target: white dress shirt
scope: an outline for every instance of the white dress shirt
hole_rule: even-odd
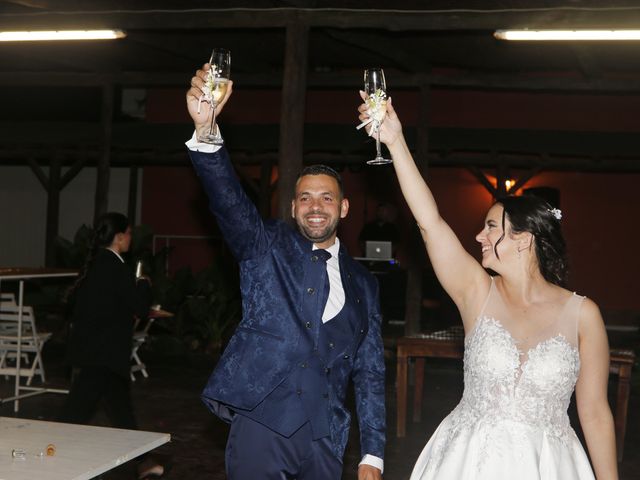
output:
[[[122,257],[119,253],[112,249],[107,247],[106,249],[110,251],[116,255],[122,263],[125,263],[124,259]]]
[[[322,318],[323,324],[334,318],[342,309],[345,303],[345,295],[341,280],[338,253],[339,255],[340,241],[336,236],[335,242],[332,246],[325,249],[332,255],[327,261],[326,264],[330,287],[328,299],[323,312]],[[315,250],[319,248],[315,243],[312,250]]]

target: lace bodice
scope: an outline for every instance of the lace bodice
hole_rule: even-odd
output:
[[[564,306],[556,307],[554,318],[538,322],[541,328],[533,329],[528,337],[517,340],[498,315],[506,315],[508,311],[501,299],[493,281],[490,294],[472,330],[465,338],[464,369],[464,391],[462,400],[442,424],[446,425],[434,441],[433,452],[428,468],[436,468],[444,452],[455,446],[457,437],[472,429],[479,437],[481,450],[496,449],[509,452],[515,445],[500,445],[506,440],[517,443],[519,438],[525,439],[532,430],[544,433],[545,437],[567,445],[575,435],[570,425],[567,411],[580,369],[580,362],[577,344],[577,318],[583,298],[574,294]],[[517,323],[508,318],[506,324],[515,328]],[[479,455],[477,463],[482,464],[483,455]]]
[[[467,421],[496,422],[510,420],[543,429],[553,436],[562,438],[570,427],[567,410],[578,376],[580,365],[578,350],[562,334],[546,339],[525,352],[520,351],[517,343],[499,321],[489,317],[480,317],[477,322],[474,330],[465,342],[464,371],[465,388],[462,401],[458,408]],[[524,352],[527,358],[521,363],[520,358]]]

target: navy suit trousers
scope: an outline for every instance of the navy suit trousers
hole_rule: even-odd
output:
[[[306,423],[289,437],[282,436],[250,418],[236,414],[231,425],[227,443],[225,459],[228,480],[341,480],[343,466],[332,450],[329,436],[313,440],[310,424]]]

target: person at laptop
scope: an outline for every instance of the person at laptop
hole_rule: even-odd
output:
[[[364,225],[359,235],[360,248],[364,256],[369,256],[366,250],[366,242],[370,241],[385,242],[391,242],[392,246],[391,256],[394,257],[400,237],[398,228],[395,223],[396,211],[395,207],[391,204],[386,202],[380,202],[377,207],[374,220]]]

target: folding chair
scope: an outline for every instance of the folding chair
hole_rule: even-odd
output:
[[[19,315],[19,306],[3,302],[0,306],[0,374],[9,375],[19,375],[28,379],[26,385],[30,385],[35,375],[39,375],[42,382],[45,382],[45,374],[42,357],[42,348],[46,341],[51,337],[52,333],[39,333],[36,327],[35,318],[32,307],[26,305],[22,310],[22,331],[20,337],[18,333]],[[14,366],[10,366],[8,360],[17,358],[18,346],[23,360],[27,368],[20,368],[19,374]]]
[[[132,363],[130,375],[132,381],[136,380],[134,373],[140,371],[145,378],[148,378],[148,374],[146,370],[146,366],[137,353],[139,348],[147,341],[149,329],[155,320],[155,317],[150,316],[145,323],[144,327],[141,329],[137,329],[140,323],[140,320],[136,318],[134,326],[133,340],[131,357]]]
[[[4,293],[0,293],[0,305],[4,304],[16,306],[16,301],[15,296],[13,293],[5,292]]]

